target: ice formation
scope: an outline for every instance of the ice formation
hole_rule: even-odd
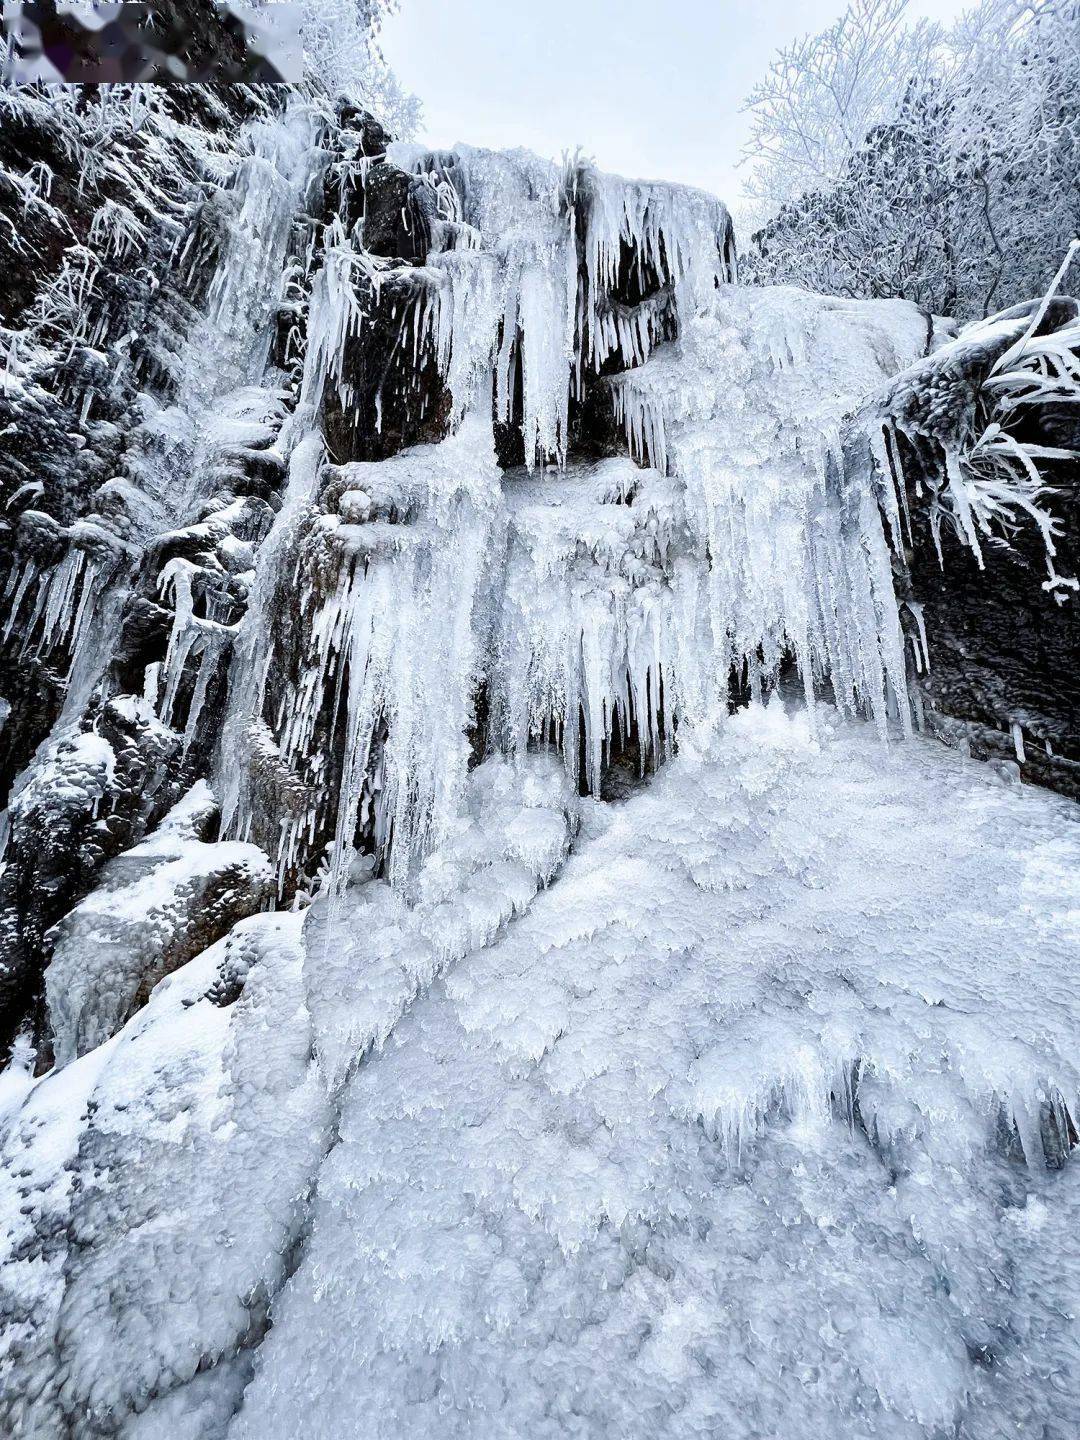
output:
[[[1016,786],[926,740],[883,753],[871,729],[824,712],[813,740],[804,712],[787,715],[777,702],[741,713],[664,769],[650,788],[619,807],[590,811],[586,838],[555,884],[495,943],[453,966],[397,1027],[380,1057],[359,1070],[343,1099],[339,1142],[321,1170],[313,1227],[301,1265],[278,1301],[231,1439],[344,1433],[358,1413],[403,1436],[895,1436],[1072,1434],[1080,1418],[1074,1386],[1076,1167],[1058,1168],[1072,1141],[1078,1082],[1075,1002],[1080,838],[1072,805]]]
[[[355,400],[341,365],[345,347],[388,305],[417,364],[430,351],[450,390],[449,437],[383,461],[330,465],[312,436],[293,450],[288,490],[267,549],[294,567],[309,652],[275,697],[270,658],[282,581],[275,565],[261,571],[267,609],[249,619],[223,755],[226,827],[273,850],[283,878],[295,872],[327,823],[335,829],[335,884],[358,823],[365,824],[398,880],[446,836],[463,788],[475,690],[486,690],[500,750],[520,756],[536,741],[553,741],[595,794],[613,734],[641,730],[644,751],[657,757],[680,723],[700,720],[742,675],[756,694],[793,651],[809,694],[826,677],[843,711],[909,720],[900,632],[878,492],[897,502],[870,457],[844,454],[840,423],[871,387],[923,353],[927,323],[913,305],[846,305],[788,291],[743,293],[734,286],[729,220],[719,203],[696,192],[605,177],[580,161],[560,168],[528,156],[459,149],[435,155],[396,145],[389,153],[418,175],[432,216],[433,250],[402,286],[344,236],[335,235],[313,294],[303,393],[310,405],[332,385],[345,405]],[[590,368],[646,470],[617,459],[592,468],[566,456],[571,413]],[[527,475],[497,469],[491,406],[500,423],[519,417]],[[293,800],[276,833],[257,830],[261,780],[272,769]],[[339,776],[330,777],[314,731],[329,702],[347,737]],[[620,282],[646,294],[629,329],[604,329]],[[369,286],[364,304],[353,293],[360,274]],[[599,379],[611,361],[631,368]]]
[[[160,307],[121,453],[84,514],[31,477],[15,493],[6,623],[25,660],[63,673],[58,721],[11,792],[10,856],[69,843],[83,877],[43,937],[46,1075],[28,1073],[25,1036],[0,1091],[0,1419],[15,1436],[214,1440],[351,1434],[359,1423],[402,1436],[770,1436],[1069,1440],[1077,1431],[1074,1228],[1080,844],[1075,807],[918,736],[908,672],[932,663],[921,605],[893,587],[911,537],[900,445],[931,437],[945,455],[940,501],[970,548],[1026,515],[1054,545],[1031,455],[956,420],[973,355],[987,359],[981,403],[1007,407],[1072,376],[1076,336],[1038,334],[1029,309],[947,343],[916,306],[739,287],[727,212],[699,191],[602,175],[589,161],[392,145],[298,92],[202,159],[198,211],[165,231],[186,283]],[[40,407],[48,346],[106,343],[90,297],[101,260],[158,244],[153,215],[115,202],[93,222],[94,252],[71,247],[45,317],[13,343],[3,382],[21,407]],[[400,256],[373,242],[378,185],[394,196]],[[91,385],[79,401],[94,444],[99,394]]]

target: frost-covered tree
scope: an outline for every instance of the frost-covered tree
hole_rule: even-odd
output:
[[[405,93],[379,50],[378,35],[384,17],[398,8],[395,0],[304,0],[301,25],[307,66],[330,91],[348,96],[372,112],[395,136],[410,138],[416,127],[419,107],[416,98]]]
[[[904,2],[885,8],[900,29],[895,42],[884,38],[849,84],[862,94],[846,101],[846,113],[873,118],[860,141],[845,141],[830,90],[816,78],[837,67],[838,27],[803,43],[783,59],[798,72],[786,80],[790,101],[785,114],[768,107],[762,86],[750,99],[757,116],[750,152],[753,165],[748,189],[775,210],[759,231],[746,268],[753,279],[790,280],[819,290],[847,295],[908,298],[939,312],[976,317],[1044,290],[1080,224],[1080,5],[1077,0],[1047,0],[1030,6],[1014,0],[985,0],[943,40],[931,44],[925,25],[903,30]],[[906,54],[909,62],[885,83],[876,68]],[[815,162],[797,166],[796,140]],[[768,84],[777,84],[779,60]]]
[[[753,163],[746,189],[751,198],[777,208],[810,191],[838,183],[871,127],[896,114],[911,81],[929,75],[943,38],[939,27],[924,21],[913,27],[905,24],[909,0],[854,0],[843,16],[831,27],[815,36],[804,36],[778,52],[765,77],[754,88],[745,104],[752,117],[752,133],[745,151]]]

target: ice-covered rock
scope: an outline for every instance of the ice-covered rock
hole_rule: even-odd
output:
[[[255,845],[204,839],[217,817],[217,806],[206,782],[199,782],[146,840],[105,865],[98,886],[55,927],[52,936],[52,958],[46,974],[46,991],[56,1064],[64,1065],[110,1038],[145,1000],[158,981],[204,950],[242,918],[263,908],[274,894],[272,871],[265,855]]]
[[[4,724],[16,737],[0,932],[16,1062],[0,1084],[0,1425],[20,1440],[294,1440],[372,1431],[409,1437],[796,1437],[800,1440],[1070,1440],[1078,1430],[1075,1266],[1080,844],[1076,808],[1016,783],[1033,747],[1025,714],[1008,716],[1009,765],[987,768],[909,734],[936,635],[903,570],[913,536],[903,447],[942,448],[938,497],[971,549],[1026,514],[1050,543],[1030,441],[972,429],[973,387],[1013,412],[1075,386],[1075,307],[1007,316],[952,340],[914,306],[737,287],[728,212],[709,195],[513,152],[404,149],[314,87],[248,101],[243,123],[213,143],[153,98],[101,99],[116,187],[78,227],[23,330],[3,333],[2,401],[16,417],[2,663],[21,666]],[[46,989],[57,1068],[33,1077],[40,969],[52,946]],[[58,97],[55,128],[94,171],[89,122]],[[42,170],[16,186],[45,229],[63,220]],[[613,758],[651,784],[604,787]],[[48,102],[32,95],[0,107],[25,118]],[[778,699],[796,669],[803,707]]]

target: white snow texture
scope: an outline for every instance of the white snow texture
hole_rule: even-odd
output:
[[[915,306],[738,287],[724,207],[704,194],[512,153],[391,151],[433,198],[433,252],[408,274],[401,342],[434,359],[451,392],[449,437],[378,462],[331,464],[317,417],[332,387],[349,403],[341,350],[370,320],[356,298],[382,282],[358,235],[332,229],[312,296],[300,403],[286,418],[260,389],[268,357],[257,291],[277,297],[287,232],[310,175],[314,126],[298,100],[281,122],[262,122],[238,194],[268,237],[256,273],[242,244],[227,245],[180,409],[195,417],[186,495],[156,494],[168,525],[184,527],[216,448],[271,426],[287,485],[270,534],[250,563],[250,604],[235,640],[216,776],[223,834],[211,843],[199,827],[218,802],[203,783],[59,925],[47,987],[57,1067],[36,1081],[15,1068],[0,1093],[0,1425],[23,1440],[344,1440],[348,1437],[579,1440],[1074,1440],[1080,1433],[1080,1173],[1070,1159],[1080,1119],[1080,830],[1076,806],[915,734],[892,567],[904,520],[879,428],[850,417],[927,350],[929,325]],[[199,576],[175,561],[163,579],[177,613],[167,659],[141,701],[190,739],[206,687],[178,714],[179,677],[211,662],[223,628],[194,615]],[[98,735],[61,732],[14,804],[97,803],[114,757]],[[629,454],[588,462],[572,455],[571,414],[588,375],[607,397]],[[34,589],[34,624],[74,633],[95,577],[82,561]],[[195,959],[186,948],[208,894],[242,888],[245,919]],[[500,470],[491,410],[524,429],[525,466]],[[636,307],[612,299],[627,262],[660,288]],[[616,801],[604,787],[613,753],[632,734],[638,747]],[[296,874],[310,882],[291,911],[260,910]],[[301,659],[292,679],[280,662],[283,625]],[[309,851],[318,832],[336,837],[317,875]],[[327,751],[329,715],[345,742],[336,769]],[[482,692],[486,755],[474,742]]]

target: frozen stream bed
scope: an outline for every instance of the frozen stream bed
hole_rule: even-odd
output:
[[[1075,1164],[1059,1168],[1076,1111],[1080,949],[1080,831],[1076,807],[919,739],[884,751],[870,729],[821,713],[817,736],[777,704],[744,712],[621,807],[596,807],[563,874],[498,941],[452,968],[358,1073],[344,1099],[339,1143],[322,1169],[305,1257],[280,1299],[233,1437],[344,1436],[367,1414],[384,1435],[473,1436],[973,1437],[1080,1434],[1077,1394],[1080,1194]]]
[[[536,758],[522,779],[502,760],[479,768],[459,835],[427,864],[427,893],[410,912],[384,883],[355,876],[336,910],[256,917],[164,982],[120,1035],[39,1083],[9,1113],[1,1288],[23,1391],[23,1434],[86,1434],[276,1440],[370,1435],[461,1437],[923,1437],[1076,1436],[1079,1182],[1065,1155],[1076,1137],[1080,934],[1080,829],[1076,806],[920,738],[883,747],[872,726],[792,710],[775,700],[684,739],[680,755],[622,805],[582,801],[576,845],[562,864],[574,808],[559,765]]]

